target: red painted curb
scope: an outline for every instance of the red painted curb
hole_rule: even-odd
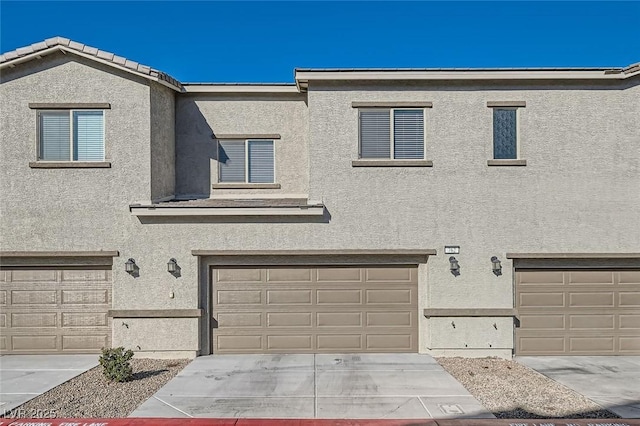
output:
[[[397,420],[353,419],[212,419],[178,418],[180,419],[140,418],[97,419],[62,419],[24,418],[22,419],[0,419],[0,426],[174,426],[178,425],[195,426],[362,426],[495,426],[636,426],[640,426],[640,419],[538,419],[534,420],[524,419],[464,419],[442,420],[435,419]]]

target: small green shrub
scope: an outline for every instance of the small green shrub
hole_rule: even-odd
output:
[[[99,359],[100,364],[103,368],[103,373],[109,380],[117,382],[125,382],[131,380],[133,375],[131,366],[129,362],[134,354],[130,349],[125,351],[124,347],[120,347],[116,348],[102,348],[102,354]]]

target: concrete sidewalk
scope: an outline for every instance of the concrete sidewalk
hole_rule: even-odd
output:
[[[47,391],[98,365],[98,355],[2,355],[0,359],[0,413],[6,413]]]
[[[517,361],[578,392],[610,411],[624,418],[640,418],[640,356],[543,356],[538,357],[516,357]]]
[[[296,418],[366,418],[389,419],[461,418],[465,417],[494,418],[474,397],[430,356],[415,354],[349,354],[323,355],[303,354],[299,355],[218,355],[198,357],[151,398],[132,413],[130,417]]]

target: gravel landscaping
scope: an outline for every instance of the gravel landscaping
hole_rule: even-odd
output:
[[[14,409],[9,413],[28,412],[44,412],[55,413],[55,417],[60,418],[72,417],[89,418],[103,418],[126,417],[151,396],[162,386],[181,371],[191,361],[186,359],[172,360],[134,359],[130,361],[134,373],[132,381],[121,383],[111,382],[103,376],[102,367],[98,366],[43,394]]]
[[[467,390],[498,418],[619,418],[616,414],[605,410],[597,404],[572,390],[533,370],[516,362],[497,358],[457,358],[436,358],[442,367],[464,385]]]

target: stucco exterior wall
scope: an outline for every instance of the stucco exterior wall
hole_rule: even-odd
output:
[[[246,95],[185,94],[178,96],[176,110],[177,194],[183,196],[193,195],[206,197],[210,196],[244,194],[308,194],[308,111],[305,101],[305,96],[300,94]],[[275,156],[275,182],[281,185],[280,189],[245,189],[241,190],[213,189],[211,185],[218,182],[217,140],[213,139],[213,134],[281,134],[281,139],[274,140]]]
[[[419,268],[419,308],[482,307],[513,307],[512,263],[504,257],[506,252],[639,252],[640,235],[640,108],[638,79],[626,86],[560,85],[389,84],[311,85],[308,95],[266,96],[176,95],[176,195],[186,195],[309,194],[311,199],[324,201],[331,218],[328,224],[276,219],[139,218],[130,214],[129,204],[170,193],[170,174],[164,168],[171,127],[150,121],[171,116],[168,93],[145,80],[66,55],[56,55],[27,63],[3,74],[0,89],[0,229],[2,250],[119,250],[113,269],[113,309],[190,309],[206,307],[208,279],[192,250],[435,249],[439,252]],[[107,158],[112,164],[111,169],[30,169],[28,163],[35,159],[35,111],[28,109],[28,102],[108,102],[113,106],[105,112]],[[434,167],[416,168],[353,168],[350,162],[358,157],[358,111],[350,106],[352,101],[433,101],[426,113],[427,155]],[[275,141],[278,190],[210,190],[217,177],[215,134],[280,133],[283,138]],[[513,344],[511,319],[459,319],[453,329],[450,319],[426,319],[420,315],[420,351],[438,354],[510,354]],[[198,319],[118,319],[113,321],[113,344],[130,346],[142,354],[177,353],[192,354],[203,345]],[[527,101],[520,113],[521,152],[527,167],[487,167],[492,151],[492,115],[485,102],[498,100]],[[444,245],[460,245],[461,276],[451,275]],[[131,256],[140,268],[138,278],[124,272],[124,262]],[[497,278],[491,271],[490,256],[502,259],[503,275]],[[176,257],[182,273],[176,278],[167,272],[166,262]]]
[[[175,190],[175,92],[171,89],[153,82],[150,85],[150,129],[151,189],[151,199],[155,200],[174,196]]]
[[[421,275],[421,307],[513,307],[512,263],[504,257],[507,252],[638,252],[640,237],[640,144],[639,98],[636,78],[635,87],[584,85],[555,86],[506,85],[391,85],[375,84],[310,86],[309,94],[310,126],[310,197],[323,199],[333,219],[324,232],[313,238],[316,245],[346,248],[436,248],[439,256],[430,258],[425,275]],[[432,168],[354,168],[351,163],[358,155],[358,110],[351,107],[352,101],[433,101],[433,108],[425,110],[426,158],[433,161]],[[512,347],[512,337],[493,328],[495,321],[503,331],[505,320],[465,321],[463,327],[452,328],[451,321],[421,318],[421,350],[454,348],[463,353],[462,341],[469,341],[468,350]],[[511,100],[527,102],[519,112],[521,157],[527,160],[527,167],[488,167],[487,160],[492,158],[492,113],[486,102]],[[459,245],[460,276],[451,274],[444,245]],[[490,259],[494,254],[502,260],[504,275],[497,277],[492,273]]]

